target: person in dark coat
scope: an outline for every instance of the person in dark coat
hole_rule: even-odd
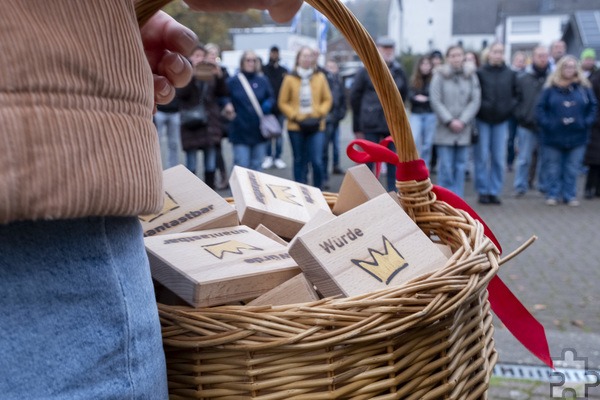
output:
[[[508,121],[511,117],[517,101],[516,84],[516,73],[504,63],[504,47],[502,43],[496,42],[489,47],[488,60],[477,72],[481,88],[481,105],[477,117],[477,126],[479,133],[479,138],[474,147],[475,183],[475,188],[479,196],[479,204],[501,204],[500,195],[503,185],[505,172],[508,134]]]
[[[385,118],[382,106],[366,68],[362,68],[357,73],[351,88],[350,101],[353,113],[353,129],[356,137],[366,139],[370,141],[378,143],[391,134]],[[395,41],[388,37],[382,37],[377,40],[377,47],[387,65],[403,100],[406,101],[408,90],[408,81],[404,72],[401,66],[395,59]],[[387,164],[387,191],[396,190],[395,183],[395,165],[391,164]],[[368,166],[373,170],[373,165]]]
[[[200,46],[193,54],[190,59],[194,67],[195,73],[190,83],[185,87],[178,90],[181,110],[191,109],[203,102],[208,115],[208,123],[204,126],[191,128],[181,125],[181,132],[182,146],[186,154],[186,167],[195,174],[197,170],[197,151],[202,150],[204,154],[204,181],[211,188],[215,188],[215,178],[217,150],[223,136],[223,127],[220,116],[219,98],[228,94],[223,73],[219,66],[205,61],[206,51]]]
[[[269,81],[273,89],[275,99],[277,99],[284,78],[289,72],[285,67],[280,64],[280,54],[278,46],[272,46],[270,50],[269,59],[268,63],[263,67],[262,71]],[[267,142],[267,153],[262,165],[262,169],[268,169],[274,166],[278,169],[286,168],[286,163],[282,160],[283,140],[283,134]],[[284,126],[284,117],[277,107],[277,102],[273,107],[272,112],[278,119],[281,125]]]
[[[545,171],[547,181],[546,204],[550,206],[556,206],[560,200],[571,206],[579,206],[576,196],[576,185],[590,129],[596,117],[597,101],[589,81],[584,77],[575,57],[568,55],[560,59],[555,70],[550,77],[536,107],[537,122],[541,129],[541,136],[543,148],[542,155],[542,167]]]
[[[329,178],[329,152],[331,147],[332,155],[332,173],[336,175],[344,174],[344,172],[340,165],[340,130],[339,125],[341,120],[345,117],[347,110],[346,98],[344,85],[339,75],[339,68],[337,62],[333,60],[326,61],[325,70],[326,77],[332,96],[332,107],[326,119],[326,138],[323,156],[324,180],[324,186],[327,186],[327,182]]]
[[[549,61],[549,53],[546,46],[538,45],[532,51],[532,64],[527,68],[525,73],[517,79],[518,103],[513,113],[517,123],[517,136],[518,150],[514,181],[514,188],[516,197],[522,197],[530,188],[530,172],[533,163],[537,164],[534,168],[534,175],[538,176],[537,187],[540,191],[545,191],[541,168],[541,156],[537,156],[537,162],[533,162],[535,152],[539,153],[540,134],[535,113],[537,102],[550,72]]]
[[[424,56],[419,58],[414,67],[413,73],[410,79],[409,90],[409,100],[411,111],[409,119],[414,139],[419,155],[425,162],[428,169],[431,169],[431,157],[435,132],[436,128],[437,118],[431,107],[429,96],[430,84],[433,74],[433,65],[429,57]]]
[[[600,197],[600,107],[597,108],[595,121],[592,127],[590,138],[587,144],[583,162],[588,166],[588,171],[586,179],[584,196],[586,199],[590,199],[594,197]],[[598,71],[591,76],[591,83],[596,99],[600,99],[600,71]]]
[[[269,114],[276,100],[271,86],[268,80],[259,73],[259,57],[252,51],[245,51],[240,60],[240,72],[236,75],[231,77],[227,82],[230,98],[234,107],[236,115],[230,126],[229,139],[233,146],[234,165],[258,171],[262,171],[262,163],[266,155],[267,141],[261,134],[259,117],[252,104],[240,80],[240,74],[246,78],[264,114]]]

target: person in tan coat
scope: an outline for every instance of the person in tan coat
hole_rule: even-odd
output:
[[[166,104],[173,99],[175,88],[185,85],[191,77],[191,67],[186,59],[198,42],[196,36],[163,12],[156,13],[140,30],[132,0],[76,1],[0,0],[0,156],[0,395],[1,399],[167,399],[166,371],[157,308],[138,215],[160,212],[164,196],[158,136],[151,117],[156,103]],[[196,9],[233,11],[266,4],[259,0],[187,0]],[[281,21],[292,16],[301,4],[295,0],[278,0],[269,2],[273,17]]]
[[[332,95],[325,75],[314,68],[314,53],[309,47],[303,47],[298,51],[294,70],[284,78],[278,98],[278,108],[288,120],[288,133],[290,138],[293,154],[293,168],[294,180],[301,183],[308,183],[308,169],[310,164],[312,171],[312,185],[321,189],[323,182],[324,167],[322,154],[325,144],[325,133],[326,117],[332,107]]]

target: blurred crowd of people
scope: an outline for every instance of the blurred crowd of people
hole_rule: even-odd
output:
[[[505,49],[502,43],[493,43],[480,54],[466,51],[459,46],[449,46],[444,59],[438,50],[418,59],[410,80],[408,103],[411,110],[410,123],[419,152],[430,169],[436,171],[439,184],[463,196],[466,177],[474,174],[474,185],[480,204],[500,204],[506,171],[515,170],[513,188],[515,197],[524,197],[529,190],[538,190],[544,194],[546,204],[552,206],[562,203],[578,207],[577,178],[582,174],[587,174],[583,196],[588,199],[600,196],[600,115],[597,99],[600,95],[600,78],[595,51],[589,48],[582,51],[579,57],[568,54],[565,42],[558,39],[549,46],[537,45],[529,51],[515,52],[509,65],[505,60]]]
[[[509,64],[505,59],[505,48],[501,42],[492,43],[480,54],[456,45],[418,58],[409,77],[395,57],[395,41],[383,36],[376,44],[409,111],[409,118],[417,149],[429,169],[437,175],[437,183],[463,197],[466,181],[472,176],[479,204],[500,204],[507,171],[514,171],[513,194],[520,198],[532,189],[542,192],[548,205],[563,203],[578,206],[577,179],[583,172],[587,175],[583,197],[589,199],[600,196],[600,122],[597,99],[600,95],[600,74],[593,49],[585,49],[578,58],[568,54],[565,43],[559,39],[548,46],[539,45],[527,51],[515,51]],[[289,71],[280,64],[279,49],[273,45],[266,64],[252,51],[243,52],[237,72],[231,76],[219,63],[219,47],[213,43],[197,48],[190,60],[194,68],[194,77],[188,86],[179,90],[173,103],[158,108],[154,119],[167,151],[165,168],[178,164],[183,148],[187,168],[196,174],[198,151],[203,152],[204,180],[213,189],[227,188],[228,169],[225,165],[221,143],[225,137],[231,142],[233,164],[256,170],[288,167],[281,156],[288,139],[292,153],[292,176],[295,181],[328,190],[329,174],[343,174],[340,158],[340,121],[346,116],[348,104],[352,111],[352,129],[355,137],[379,143],[390,135],[381,104],[366,68],[359,69],[353,78],[348,97],[335,60],[328,58],[323,66],[319,65],[319,51],[308,47],[299,48],[293,69]],[[275,116],[287,134],[267,139],[260,133],[261,114]],[[180,121],[186,111],[195,110],[199,105],[206,110],[206,122],[200,126],[184,126]],[[387,190],[395,190],[395,166],[387,164]],[[255,97],[259,105],[259,111],[250,97]],[[253,94],[249,92],[243,81],[248,82]]]
[[[225,164],[221,143],[225,137],[231,143],[233,164],[259,171],[273,168],[282,169],[288,167],[282,157],[285,135],[266,139],[261,130],[261,115],[274,115],[289,137],[293,162],[292,168],[294,180],[327,190],[329,174],[344,174],[340,162],[339,123],[346,115],[346,96],[338,65],[334,60],[327,60],[324,67],[317,64],[319,52],[305,46],[298,50],[294,68],[290,71],[280,64],[279,48],[275,45],[270,49],[269,60],[265,65],[254,51],[243,51],[238,69],[232,76],[220,63],[219,48],[215,43],[197,47],[190,59],[195,74],[187,86],[178,90],[175,99],[169,104],[158,107],[154,120],[166,155],[163,161],[165,169],[180,163],[181,149],[185,152],[185,166],[195,174],[199,172],[197,161],[199,151],[203,156],[203,179],[212,189],[226,189],[228,179],[228,168]],[[188,115],[195,115],[194,122],[190,124]],[[256,100],[259,110],[254,104]]]

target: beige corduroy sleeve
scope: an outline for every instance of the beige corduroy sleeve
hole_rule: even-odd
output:
[[[151,72],[145,58],[131,0],[80,1],[76,0],[0,0],[0,176],[0,224],[18,220],[60,219],[90,216],[124,216],[156,212],[162,204],[162,179],[159,148],[152,117],[153,85]]]

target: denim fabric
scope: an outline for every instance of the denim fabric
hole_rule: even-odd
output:
[[[424,113],[414,114],[414,113],[410,115],[409,120],[411,128],[417,149],[420,156],[425,162],[428,169],[430,169],[431,165],[432,150],[437,120],[435,113]]]
[[[339,129],[339,123],[327,122],[325,131],[326,135],[324,148],[323,153],[323,163],[324,181],[327,181],[329,178],[329,150],[331,146],[332,152],[332,156],[333,164],[332,164],[334,168],[340,166],[340,159],[339,152],[340,154]]]
[[[166,370],[156,304],[139,221],[133,217],[92,218],[56,221],[20,222],[0,226],[0,357],[0,398],[5,400],[30,399],[167,399]]]
[[[254,145],[238,144],[233,144],[234,165],[258,171],[262,171],[262,163],[266,155],[267,142],[260,142]]]
[[[396,166],[393,164],[386,164],[387,170],[386,177],[386,181],[387,191],[396,191]],[[378,143],[382,140],[389,136],[389,133],[377,133],[365,132],[365,139],[373,142]],[[374,172],[374,163],[367,163],[367,166]],[[388,147],[395,153],[396,151],[395,146],[392,144]]]
[[[490,195],[497,196],[501,194],[505,173],[508,129],[508,121],[497,124],[490,124],[477,119],[477,126],[479,130],[479,138],[478,143],[474,146],[475,186],[476,191],[481,195]]]
[[[507,149],[507,165],[512,166],[514,162],[516,157],[515,146],[515,139],[519,140],[518,139],[518,125],[517,121],[515,117],[511,117],[508,121]]]
[[[217,156],[217,146],[210,146],[203,149],[203,160],[204,172],[216,172]],[[197,162],[198,150],[192,150],[190,151],[186,151],[186,166],[190,171],[197,172]]]
[[[516,192],[523,193],[529,190],[529,177],[530,169],[533,158],[533,153],[537,148],[539,152],[539,134],[526,128],[519,126],[517,129],[517,134],[518,152],[515,173],[514,188]],[[540,173],[541,157],[538,157],[536,169],[538,176]]]
[[[272,159],[277,159],[281,158],[283,146],[284,134],[277,137],[268,141],[267,143],[267,147],[266,156],[274,158]],[[277,118],[279,122],[282,127],[284,126],[285,119],[282,115],[278,115]]]
[[[181,150],[180,127],[180,115],[178,112],[170,113],[159,111],[158,110],[154,116],[154,120],[158,133],[161,146],[165,145],[162,143],[166,141],[167,153],[166,162],[164,162],[164,167],[169,168],[177,165],[180,163],[179,159]]]
[[[294,181],[301,183],[308,184],[308,168],[310,163],[312,170],[313,187],[321,188],[323,183],[323,172],[324,168],[323,161],[323,150],[325,142],[325,132],[321,131],[308,135],[304,134],[299,131],[288,131],[293,154],[293,165]]]
[[[443,187],[455,193],[460,197],[464,197],[464,189],[467,160],[470,146],[451,146],[437,145],[437,160],[438,158],[437,170],[438,184]]]
[[[576,186],[581,164],[585,150],[585,145],[576,147],[571,149],[563,149],[545,145],[543,148],[543,153],[542,167],[546,172],[545,176],[547,185],[546,198],[561,200],[567,202],[576,198]]]

